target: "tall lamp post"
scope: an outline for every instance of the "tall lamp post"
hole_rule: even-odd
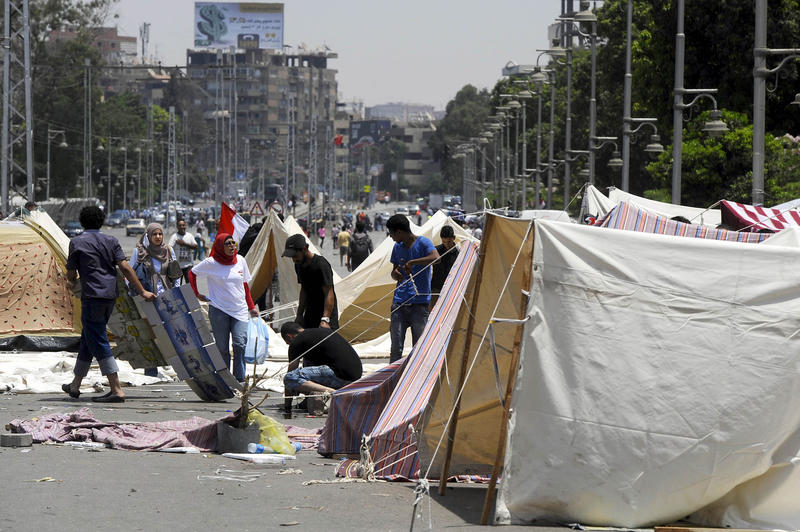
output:
[[[60,148],[67,148],[68,144],[66,143],[65,130],[53,130],[48,123],[47,136],[47,146],[46,177],[46,199],[50,200],[50,190],[51,168],[51,141],[55,139],[61,135],[62,141],[59,145]]]
[[[124,157],[123,176],[123,209],[127,211],[127,148],[124,142],[124,139],[119,139],[123,141],[123,145],[118,149],[123,153]]]
[[[752,202],[756,205],[764,204],[764,180],[766,89],[765,77],[776,74],[791,60],[800,58],[800,48],[788,49],[775,49],[767,48],[767,0],[755,0],[755,32],[754,55],[754,87],[753,120]],[[777,66],[771,69],[767,69],[767,56],[785,56]],[[798,103],[799,99],[797,97],[793,103]]]
[[[134,151],[137,155],[138,164],[137,175],[137,209],[141,209],[141,175],[142,171],[141,164],[141,151],[142,153],[141,147],[137,145]]]
[[[594,185],[595,179],[595,173],[596,153],[594,142],[596,134],[596,52],[597,30],[597,19],[595,15],[588,7],[586,10],[576,13],[573,19],[577,22],[584,22],[591,23],[591,32],[587,35],[578,29],[576,30],[581,36],[588,37],[590,42],[591,58],[590,90],[589,111],[589,154],[588,158],[589,164],[589,182]]]
[[[672,204],[681,205],[682,151],[683,110],[690,108],[697,103],[700,98],[707,97],[713,101],[713,109],[710,116],[711,120],[707,122],[703,130],[716,137],[729,129],[721,120],[721,114],[717,109],[717,101],[712,95],[717,93],[717,89],[684,89],[684,67],[685,45],[684,20],[684,8],[685,0],[677,0],[677,23],[675,57],[674,89],[673,94],[673,157],[672,180]],[[684,94],[696,94],[695,98],[688,104],[684,103],[683,98]],[[628,9],[628,26],[630,31],[631,4],[633,0],[629,0]],[[630,47],[630,36],[628,43]]]

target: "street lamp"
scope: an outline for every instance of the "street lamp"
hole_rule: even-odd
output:
[[[717,111],[717,103],[712,94],[717,93],[717,89],[684,89],[684,67],[685,45],[684,20],[684,8],[685,0],[678,0],[677,7],[677,23],[675,57],[673,120],[673,149],[672,204],[681,205],[682,152],[683,110],[695,105],[700,98],[706,97],[712,100],[714,111]],[[721,121],[721,112],[715,116],[717,124],[708,130],[704,127],[703,131],[710,131],[716,135],[728,130]],[[688,104],[684,104],[683,99],[684,94],[694,94],[698,95]],[[630,23],[631,0],[629,0],[629,25]]]
[[[47,136],[47,150],[46,173],[46,199],[50,200],[50,189],[51,167],[51,141],[55,139],[61,135],[62,141],[59,145],[60,148],[67,148],[68,144],[66,143],[65,130],[53,130],[48,123]],[[38,185],[37,188],[41,188]]]
[[[767,76],[778,73],[790,60],[800,58],[800,49],[772,49],[767,47],[767,0],[755,0],[755,32],[754,55],[754,92],[753,115],[753,152],[752,173],[753,177],[752,190],[752,201],[754,205],[761,205],[764,201],[764,167],[765,145],[765,115],[766,85],[765,80]],[[771,69],[767,68],[767,56],[785,56],[777,66]],[[800,104],[800,94],[798,94],[793,103]]]

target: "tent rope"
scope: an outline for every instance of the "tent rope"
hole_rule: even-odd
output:
[[[427,497],[428,501],[429,529],[430,527],[432,530],[432,518],[430,496],[430,482],[425,478],[421,478],[416,480],[416,485],[414,490],[415,498],[413,505],[413,511],[410,531],[413,532],[414,523],[417,518],[423,518],[421,513],[417,514],[417,510],[419,503],[424,499],[422,498]]]
[[[370,455],[369,449],[369,445],[371,441],[371,437],[367,434],[363,434],[360,446],[360,477],[366,481],[373,482],[376,480],[375,471],[375,465]]]

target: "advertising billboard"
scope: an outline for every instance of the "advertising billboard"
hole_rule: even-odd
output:
[[[391,124],[390,120],[368,120],[364,121],[354,121],[350,123],[350,146],[352,150],[358,150],[364,147],[372,145],[379,145],[389,139]]]
[[[228,49],[232,46],[239,48],[266,48],[283,49],[283,3],[236,2],[232,3],[216,2],[195,2],[194,33],[194,48]]]

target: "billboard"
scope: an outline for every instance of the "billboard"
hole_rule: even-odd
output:
[[[234,3],[214,2],[195,2],[194,33],[194,48],[228,49],[232,46],[239,48],[266,48],[283,49],[283,3],[238,2]]]
[[[358,150],[365,146],[382,144],[389,139],[391,127],[391,122],[388,120],[368,120],[364,121],[354,121],[350,123],[350,147],[354,150]]]

